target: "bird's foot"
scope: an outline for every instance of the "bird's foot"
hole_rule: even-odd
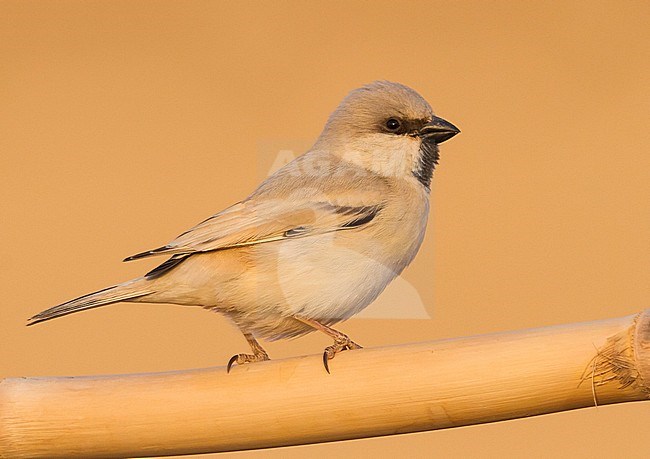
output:
[[[242,365],[242,364],[270,360],[269,356],[251,333],[244,331],[242,331],[254,354],[238,354],[233,356],[229,361],[227,365],[227,373],[229,373],[233,364]]]
[[[333,359],[336,354],[342,351],[347,350],[361,349],[362,347],[353,341],[346,335],[337,331],[338,334],[334,337],[334,344],[325,348],[323,355],[323,363],[326,370],[328,374],[330,373],[328,361]]]
[[[270,360],[270,359],[267,353],[263,351],[259,352],[255,352],[255,354],[237,354],[232,357],[229,361],[227,365],[227,373],[229,373],[233,364],[242,365],[248,363]]]
[[[328,362],[339,352],[346,350],[361,349],[362,347],[353,341],[346,335],[316,320],[296,315],[294,318],[299,321],[304,323],[326,334],[334,339],[334,344],[325,348],[323,355],[323,363],[328,375],[330,372]]]

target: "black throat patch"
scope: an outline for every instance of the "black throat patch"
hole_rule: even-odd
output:
[[[437,143],[432,140],[430,140],[423,138],[419,151],[419,158],[418,163],[413,173],[413,174],[424,187],[428,190],[430,190],[430,185],[435,167],[438,163],[439,159],[439,151]]]

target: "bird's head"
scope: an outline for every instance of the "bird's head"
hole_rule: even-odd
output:
[[[357,163],[369,170],[383,175],[415,177],[425,187],[429,187],[433,171],[438,159],[438,145],[461,132],[452,124],[435,116],[429,104],[415,91],[401,84],[384,81],[377,81],[350,92],[331,115],[315,147],[319,150],[328,151],[346,160]]]

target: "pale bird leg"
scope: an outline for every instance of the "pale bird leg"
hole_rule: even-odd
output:
[[[346,350],[361,349],[362,347],[353,341],[346,335],[338,331],[315,320],[297,316],[294,316],[294,318],[326,334],[334,339],[334,344],[325,348],[323,355],[323,363],[328,374],[330,373],[328,361],[334,358],[337,353]]]
[[[233,364],[242,365],[242,364],[256,362],[270,360],[270,359],[267,353],[261,346],[252,334],[244,332],[243,333],[253,352],[253,354],[238,354],[233,356],[229,361],[227,365],[227,373],[229,373]]]

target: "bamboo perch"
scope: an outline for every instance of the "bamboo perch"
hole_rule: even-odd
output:
[[[153,456],[239,450],[322,442],[430,430],[510,419],[605,404],[647,400],[650,396],[650,309],[641,313],[621,318],[417,344],[343,352],[330,362],[331,374],[325,373],[320,356],[309,356],[238,366],[228,375],[223,367],[166,373],[83,377],[25,378],[6,379],[0,382],[0,454],[7,458],[102,457]]]

